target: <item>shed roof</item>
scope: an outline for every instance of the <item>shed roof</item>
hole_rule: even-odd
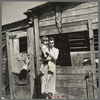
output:
[[[65,3],[65,2],[49,2],[42,4],[33,8],[29,9],[25,12],[23,13],[28,16],[32,11],[34,14],[38,14],[42,13],[47,10],[55,6],[56,5],[62,5],[62,7]],[[66,5],[71,3],[73,2],[66,2],[66,4]]]

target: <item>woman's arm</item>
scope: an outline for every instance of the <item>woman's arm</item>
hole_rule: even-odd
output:
[[[54,54],[50,53],[52,52],[46,51],[47,55],[48,53],[49,55],[52,59],[57,60],[59,54],[59,50],[57,49],[55,49]]]

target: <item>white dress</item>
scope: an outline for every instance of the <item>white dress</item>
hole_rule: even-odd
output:
[[[41,86],[42,86],[42,89],[41,89],[42,91],[41,91],[42,93],[48,93],[51,92],[52,94],[55,94],[56,91],[55,89],[56,89],[56,61],[53,59],[51,61],[49,61],[49,63],[47,64],[47,65],[44,66],[44,75],[42,76],[42,78],[41,78],[41,82],[42,83]],[[55,56],[56,59],[58,58],[58,55],[59,55],[59,50],[57,48],[53,47],[52,49],[50,49],[50,52],[53,56]],[[53,74],[49,73],[49,69],[50,71],[53,71]],[[50,64],[49,63],[50,63]],[[49,64],[49,65],[48,64]]]

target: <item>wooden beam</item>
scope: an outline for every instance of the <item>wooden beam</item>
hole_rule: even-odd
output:
[[[38,76],[39,74],[39,66],[40,68],[39,59],[40,53],[39,40],[39,27],[38,16],[36,15],[34,15],[34,30],[35,44],[35,50],[36,56],[35,54],[36,65],[37,69],[36,67],[37,73]]]
[[[17,39],[18,38],[27,36],[26,30],[21,30],[23,31],[19,30],[21,31],[10,32],[13,34],[8,37],[10,38],[13,37],[11,38],[16,38]]]
[[[29,57],[30,63],[29,62],[30,76],[30,84],[31,94],[31,98],[29,99],[32,99],[35,92],[35,86],[34,88],[35,82],[35,70],[34,57],[35,56],[34,51],[35,50],[34,45],[34,32],[33,27],[31,27],[27,29],[27,33],[28,47],[28,54],[30,58]]]
[[[61,33],[62,29],[61,31],[62,18],[61,7],[62,6],[58,5],[56,7],[56,18],[55,19],[57,28],[58,28],[59,33]]]
[[[39,69],[40,67],[40,60],[39,62],[40,54],[40,41],[39,34],[40,36],[39,31],[39,27],[38,16],[36,15],[34,15],[34,31],[35,45],[35,59],[36,73],[36,81],[35,79],[36,84],[35,89],[36,87],[36,97],[40,97],[41,93],[40,89],[41,90],[40,88],[41,86],[40,82],[41,84],[40,77]]]
[[[7,30],[6,35],[6,40],[7,50],[7,54],[8,68],[9,74],[9,78],[10,92],[10,99],[13,99],[13,91],[12,87],[13,89],[12,82],[12,71],[11,66],[12,68],[12,64],[11,61],[12,63],[11,59],[12,61],[11,55],[13,47],[11,50],[11,45],[12,47],[11,43],[12,45],[12,40],[9,41],[9,32]]]
[[[88,23],[89,33],[90,45],[91,57],[91,65],[93,66],[92,69],[93,73],[95,70],[94,71],[95,67],[95,56],[94,43],[94,39],[93,26],[91,18],[89,16]]]
[[[95,56],[95,50],[94,43],[94,39],[93,26],[91,18],[89,16],[88,21],[89,34],[90,44],[91,58],[91,63],[92,69],[92,73],[94,73],[93,76],[95,79],[94,84],[98,83],[96,81],[96,73],[95,75],[96,71]],[[97,94],[96,96],[97,99]],[[95,92],[97,93],[97,91]],[[97,86],[97,85],[96,84],[96,86]]]

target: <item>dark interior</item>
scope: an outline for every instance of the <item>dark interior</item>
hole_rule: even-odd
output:
[[[20,48],[19,52],[27,52],[27,37],[22,37],[20,38],[19,39],[19,48]]]

